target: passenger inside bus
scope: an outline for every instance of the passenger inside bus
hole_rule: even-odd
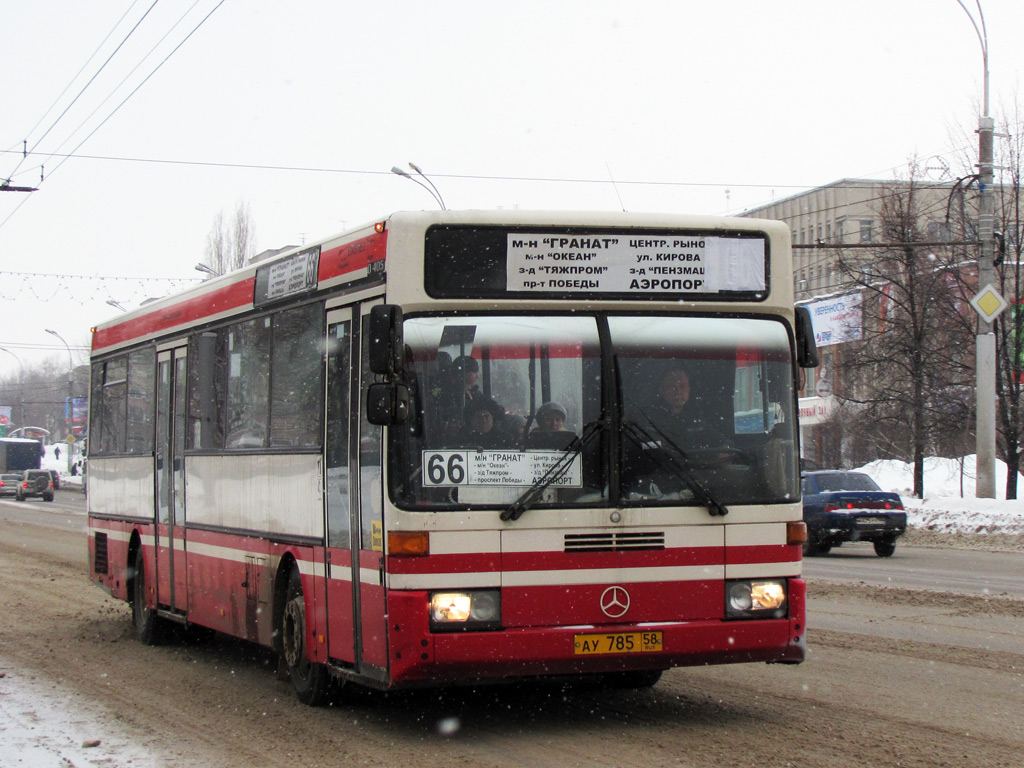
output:
[[[507,413],[503,421],[502,430],[508,437],[509,443],[513,447],[522,445],[524,436],[524,432],[526,425],[526,418],[519,414]]]
[[[691,400],[692,389],[689,373],[683,367],[672,367],[662,374],[657,392],[657,399],[646,414],[650,426],[655,434],[671,447],[684,450],[728,449],[732,447],[730,438],[712,423],[709,408],[701,408],[699,403]]]
[[[535,416],[536,428],[529,433],[526,443],[527,448],[555,450],[564,450],[573,440],[576,436],[575,432],[565,429],[567,413],[562,405],[552,400],[539,407]]]
[[[464,416],[464,425],[457,433],[452,447],[474,448],[484,450],[511,447],[512,443],[504,429],[504,412],[499,405],[489,398],[480,397],[467,404]]]
[[[468,418],[470,406],[476,404],[490,404],[489,408],[496,418],[504,413],[504,409],[482,392],[478,384],[479,374],[479,362],[470,355],[461,355],[441,372],[441,385],[438,390],[437,405],[442,415],[446,442],[457,440],[469,425]]]
[[[680,494],[685,498],[693,496],[693,473],[698,473],[701,482],[721,493],[741,482],[744,476],[736,474],[734,464],[741,455],[736,449],[733,440],[721,425],[722,404],[701,399],[694,390],[689,370],[675,363],[670,368],[657,370],[649,377],[658,382],[653,403],[635,413],[634,420],[627,421],[623,481],[624,488],[643,497],[663,497]]]

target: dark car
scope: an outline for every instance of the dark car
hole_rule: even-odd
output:
[[[54,500],[54,485],[52,473],[48,470],[26,470],[23,474],[16,498],[20,502],[26,498],[35,496],[40,497],[45,501],[50,502]]]
[[[17,496],[20,488],[22,478],[22,474],[0,474],[0,497],[5,496]]]
[[[807,542],[804,546],[804,556],[824,554],[848,541],[869,541],[873,543],[876,554],[881,557],[889,557],[894,553],[897,538],[906,531],[906,513],[899,494],[881,490],[870,476],[859,472],[827,470],[804,473],[802,478],[803,518],[807,526]]]

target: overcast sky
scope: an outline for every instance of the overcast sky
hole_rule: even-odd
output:
[[[173,285],[139,278],[197,279],[207,234],[217,213],[231,214],[240,201],[250,207],[259,250],[311,241],[394,211],[435,207],[425,190],[388,172],[413,160],[431,176],[450,208],[576,209],[732,213],[846,177],[893,178],[913,155],[953,160],[960,147],[950,133],[959,124],[972,142],[982,92],[982,47],[958,0],[732,0],[728,2],[685,0],[358,3],[302,0],[0,0],[0,179],[40,189],[30,194],[0,192],[0,344],[28,364],[47,357],[66,361],[67,351],[45,328],[55,330],[75,348],[89,345],[89,326],[116,314],[108,298],[130,308]],[[1015,100],[1024,59],[1018,40],[1024,29],[1024,4],[1018,0],[983,0],[990,50],[993,114]],[[14,357],[0,352],[0,376],[18,370]]]

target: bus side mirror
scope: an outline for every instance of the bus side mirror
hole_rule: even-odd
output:
[[[795,307],[795,322],[796,352],[798,364],[804,368],[815,368],[819,366],[819,359],[811,316],[808,308],[804,306]]]
[[[372,307],[369,317],[369,365],[374,374],[393,376],[399,375],[403,370],[404,358],[403,314],[399,307],[385,304]]]
[[[375,425],[384,426],[401,424],[407,422],[410,412],[410,396],[408,387],[401,383],[373,383],[368,388],[366,413],[368,422]]]

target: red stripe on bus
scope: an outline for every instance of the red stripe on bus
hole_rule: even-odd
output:
[[[179,326],[194,323],[217,314],[249,305],[253,300],[255,277],[248,278],[142,316],[96,331],[93,336],[93,352]]]
[[[390,556],[387,561],[387,569],[389,573],[396,574],[470,573],[481,572],[501,572],[500,554],[494,553],[467,553],[463,554],[432,555],[424,557]]]
[[[318,281],[322,282],[329,279],[356,271],[366,269],[370,263],[383,260],[386,255],[387,232],[385,231],[324,251],[320,255],[318,274]]]
[[[726,554],[726,561],[728,565],[751,564],[760,564],[790,562],[796,562],[802,559],[802,550],[801,546],[775,545],[758,545],[756,546],[728,546]]]
[[[253,302],[255,277],[251,276],[245,279],[148,314],[96,331],[93,337],[93,352],[97,351],[186,324],[194,323],[223,312],[244,307]],[[383,260],[386,254],[386,232],[366,237],[323,252],[319,261],[318,282],[361,270],[365,270],[370,263]]]

